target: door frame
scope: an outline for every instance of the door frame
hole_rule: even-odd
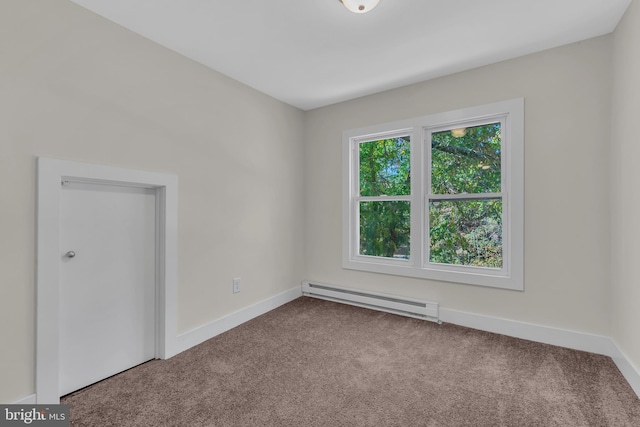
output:
[[[37,161],[37,229],[36,284],[36,400],[38,404],[59,404],[59,266],[61,254],[60,241],[60,193],[63,180],[146,188],[156,190],[156,247],[155,358],[165,359],[177,354],[177,315],[176,300],[177,278],[177,223],[178,179],[176,175],[127,169],[104,165],[100,165],[39,157]]]

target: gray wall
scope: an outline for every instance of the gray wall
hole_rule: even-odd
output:
[[[175,174],[179,175],[178,282],[178,329],[181,333],[297,286],[303,278],[303,112],[238,83],[101,18],[66,0],[4,0],[0,1],[0,257],[0,402],[11,402],[34,393],[35,321],[35,158],[42,156]],[[232,277],[243,277],[241,294],[232,295]]]
[[[639,312],[633,304],[640,300],[636,262],[640,254],[635,245],[640,198],[635,188],[640,176],[634,160],[640,156],[635,129],[640,106],[640,54],[640,11],[636,0],[614,34],[304,113],[255,91],[100,18],[66,0],[3,0],[0,4],[0,255],[0,402],[10,402],[34,393],[35,323],[35,157],[43,156],[177,174],[180,179],[179,236],[178,331],[184,332],[296,286],[305,278],[341,285],[434,300],[451,309],[613,337],[635,365],[640,366]],[[514,98],[525,97],[525,293],[351,271],[341,269],[341,130]],[[243,277],[243,292],[231,294],[231,277]]]
[[[640,2],[634,0],[614,34],[614,55],[613,96],[611,149],[612,155],[611,169],[612,243],[611,259],[612,267],[612,334],[621,349],[635,365],[637,370],[640,365],[640,273],[637,262],[640,258],[640,226],[639,222],[640,202],[640,168],[637,163],[640,158],[640,141],[638,127],[640,115]]]
[[[307,193],[307,275],[309,279],[334,284],[437,301],[445,308],[607,336],[610,332],[609,309],[609,224],[610,212],[606,194],[609,188],[609,157],[611,62],[611,36],[598,38],[546,51],[308,112],[306,118],[307,161],[306,165]],[[525,292],[520,292],[344,270],[341,266],[342,183],[341,142],[342,130],[483,104],[517,97],[525,97]]]

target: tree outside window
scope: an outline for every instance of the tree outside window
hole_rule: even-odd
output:
[[[344,203],[343,266],[350,269],[511,289],[523,289],[524,179],[524,99],[516,99],[344,132]]]

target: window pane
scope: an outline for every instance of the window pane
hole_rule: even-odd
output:
[[[474,266],[479,267],[502,268],[503,259],[502,250],[502,199],[485,200],[434,201],[429,203],[430,233],[430,249],[429,262],[436,263]]]
[[[409,247],[410,235],[410,201],[390,201],[388,202],[360,202],[360,255],[375,256],[393,258],[409,259],[410,255]]]
[[[360,196],[376,196],[385,195],[389,196],[410,195],[410,136],[359,143],[360,191]]]
[[[432,133],[431,170],[431,185],[433,194],[487,193],[501,192],[501,134],[500,123],[495,123],[467,128],[461,128]]]

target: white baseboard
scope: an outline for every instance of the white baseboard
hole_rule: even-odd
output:
[[[218,319],[212,322],[178,335],[177,340],[177,354],[244,323],[252,319],[268,312],[280,306],[296,299],[303,295],[300,285],[289,290],[245,308]]]
[[[468,313],[455,310],[440,308],[440,318],[444,322],[481,330],[533,341],[594,353],[609,356],[614,352],[614,344],[609,337],[566,330],[500,318]]]
[[[611,357],[614,362],[635,393],[640,397],[640,372],[620,349],[616,342],[609,337],[572,331],[505,319],[440,308],[440,319],[444,322],[532,341],[599,354]]]
[[[612,338],[612,344],[614,347],[614,353],[611,357],[618,368],[629,384],[638,396],[640,399],[640,369],[637,368],[620,348],[616,341]]]
[[[14,404],[23,405],[36,404],[36,394],[32,394],[28,396],[16,401],[11,404]]]
[[[250,320],[298,298],[302,295],[301,286],[296,287],[267,299],[223,317],[210,323],[181,334],[177,336],[177,354],[244,323]],[[36,404],[36,394],[32,394],[22,399],[12,402],[15,404]]]
[[[450,309],[440,308],[440,318],[443,322],[533,341],[599,354],[611,357],[614,362],[634,391],[640,398],[640,371],[624,353],[613,339],[608,337],[560,329],[506,319],[474,314]],[[210,323],[181,334],[177,338],[179,353],[207,340],[302,296],[302,288],[298,286],[275,296],[233,313]],[[15,402],[15,404],[35,404],[37,395],[33,394]]]

